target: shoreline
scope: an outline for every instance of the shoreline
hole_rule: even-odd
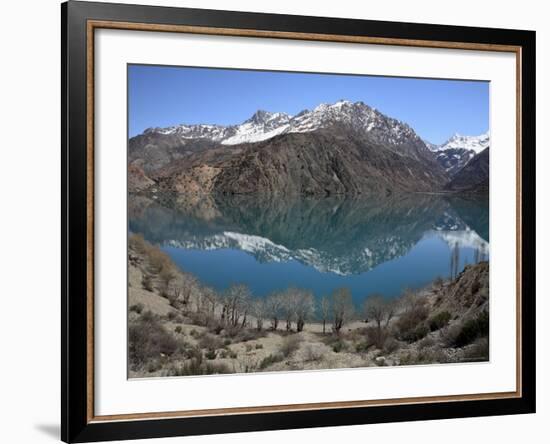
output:
[[[418,291],[409,291],[392,301],[368,297],[361,311],[350,305],[344,289],[324,306],[325,332],[322,321],[313,317],[310,298],[299,289],[289,290],[279,298],[303,306],[301,311],[286,312],[279,307],[275,317],[260,307],[262,299],[255,298],[242,287],[234,289],[235,301],[203,285],[193,276],[180,270],[165,253],[133,234],[129,243],[129,346],[130,360],[129,377],[159,377],[204,374],[323,369],[480,361],[488,361],[488,338],[485,332],[488,322],[488,262],[468,266],[453,280],[439,280]],[[324,307],[315,305],[316,315]]]

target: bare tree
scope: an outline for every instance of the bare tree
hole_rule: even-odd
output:
[[[252,299],[251,300],[251,295],[249,291],[247,291],[247,293],[242,295],[244,296],[239,300],[239,308],[242,312],[243,318],[241,325],[241,328],[244,328],[247,324],[247,317],[251,309]]]
[[[250,291],[246,285],[242,284],[234,284],[224,293],[224,307],[222,311],[222,319],[234,327],[237,327],[241,322],[241,327],[245,327],[250,307],[250,302],[251,296]],[[241,315],[243,319],[240,321]]]
[[[271,322],[271,326],[272,330],[277,330],[280,317],[281,317],[282,303],[282,299],[279,294],[275,293],[271,293],[265,300],[266,308],[266,314],[269,318]]]
[[[286,290],[280,294],[281,300],[281,307],[283,318],[286,322],[286,331],[290,331],[292,327],[292,323],[295,317],[295,313],[296,295],[299,290],[295,288],[291,287]]]
[[[455,242],[455,243],[451,250],[450,262],[451,274],[451,279],[453,279],[457,277],[458,273],[460,257],[460,251],[459,247],[458,242]]]
[[[306,321],[311,317],[315,309],[315,306],[313,294],[309,291],[301,290],[297,290],[294,297],[295,299],[295,314],[297,326],[297,332],[302,332]]]
[[[258,298],[253,300],[251,306],[252,310],[252,314],[256,320],[256,327],[259,332],[263,329],[263,325],[265,318],[267,315],[267,306],[266,299],[262,298]]]
[[[170,285],[175,278],[175,274],[173,272],[170,267],[165,267],[160,270],[158,275],[159,281],[159,288],[161,295],[168,298],[169,296]]]
[[[377,345],[380,345],[382,341],[382,329],[386,329],[388,327],[391,320],[395,315],[396,311],[396,305],[393,300],[389,300],[378,294],[373,294],[365,300],[364,310],[367,318],[375,321],[377,326]]]
[[[178,305],[181,295],[181,287],[175,286],[170,296],[169,297],[170,305],[176,308],[178,307]]]
[[[330,301],[328,297],[326,296],[322,296],[319,305],[322,322],[323,328],[323,334],[327,333],[326,332],[326,323],[329,317],[330,313]]]
[[[161,250],[157,247],[152,247],[147,249],[148,271],[154,274],[159,274],[164,269],[170,270],[172,267],[172,263],[168,255]]]
[[[218,296],[215,290],[209,287],[201,287],[201,293],[203,294],[203,298],[207,313],[210,317],[214,316],[216,309],[218,305]]]
[[[425,308],[426,303],[426,299],[417,293],[410,289],[406,289],[403,291],[403,295],[398,301],[399,309],[403,312],[411,312]]]
[[[335,290],[332,294],[333,327],[334,332],[338,334],[345,323],[352,317],[354,309],[350,290],[346,288],[340,288]]]
[[[198,282],[196,278],[190,274],[184,273],[181,278],[181,303],[187,308],[189,308],[190,304],[191,295],[194,289],[198,286]]]
[[[486,261],[488,256],[487,247],[483,244],[476,248],[476,249],[474,253],[474,263],[483,262],[481,261]]]
[[[483,261],[488,261],[489,259],[489,254],[488,247],[484,244],[481,248],[481,253],[480,260]]]

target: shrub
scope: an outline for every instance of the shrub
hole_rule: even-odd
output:
[[[331,346],[333,351],[336,353],[339,353],[346,348],[345,342],[341,340],[338,341],[334,342],[333,342]]]
[[[226,347],[230,345],[231,345],[232,342],[231,339],[227,338],[223,341],[223,345]]]
[[[256,329],[241,329],[233,336],[227,335],[234,338],[235,342],[245,342],[265,337],[268,333],[264,331],[259,331]]]
[[[146,371],[149,373],[153,373],[161,369],[162,366],[161,365],[159,361],[155,359],[156,360],[149,361],[146,366]]]
[[[166,316],[168,320],[173,322],[176,323],[183,323],[184,321],[184,320],[180,313],[174,311],[170,311]]]
[[[435,278],[433,282],[433,286],[436,288],[441,288],[443,286],[444,282],[443,278],[440,276],[439,276]]]
[[[199,347],[195,346],[189,346],[185,351],[185,355],[187,359],[198,359],[196,360],[202,361],[203,355],[202,356],[202,351]]]
[[[394,352],[398,350],[400,346],[399,342],[393,338],[390,337],[385,340],[383,348],[384,353],[389,354]]]
[[[250,352],[252,349],[253,348],[251,344],[246,344],[245,346],[246,352]]]
[[[429,332],[429,330],[427,326],[423,324],[422,324],[418,326],[413,330],[406,335],[405,340],[409,341],[410,342],[415,342],[420,340],[424,338]]]
[[[186,361],[180,365],[173,365],[168,369],[167,376],[181,376],[198,375],[202,374],[202,367],[201,360],[195,359],[191,359]]]
[[[144,308],[144,306],[142,303],[138,303],[133,305],[129,307],[130,312],[134,312],[138,314],[141,314]]]
[[[148,291],[153,292],[154,290],[152,277],[148,274],[144,274],[142,277],[141,282],[143,289],[147,290]]]
[[[227,350],[224,349],[219,352],[218,356],[220,359],[224,359],[228,357],[229,353]]]
[[[285,357],[282,353],[277,353],[275,354],[271,354],[267,356],[260,362],[259,367],[261,370],[265,369],[273,364],[283,361]]]
[[[418,345],[419,347],[419,349],[423,349],[431,347],[436,343],[434,339],[430,337],[426,337],[420,341]]]
[[[449,362],[449,358],[447,356],[441,348],[437,347],[438,348],[425,349],[421,349],[418,353],[417,358],[419,363],[426,363],[430,364],[437,363],[444,363]]]
[[[460,330],[460,326],[454,323],[448,325],[437,332],[442,346],[447,347],[454,347],[456,337],[457,337]]]
[[[224,328],[224,325],[220,322],[215,322],[213,323],[209,321],[207,321],[208,326],[208,330],[216,335],[220,335],[220,334]]]
[[[424,324],[424,322],[427,318],[429,313],[427,307],[423,304],[417,304],[402,314],[396,323],[396,326],[399,338],[408,342],[414,342],[424,337],[428,333],[428,329]]]
[[[489,359],[489,342],[488,337],[483,337],[477,339],[472,346],[466,351],[464,356],[465,360],[470,361],[485,361]]]
[[[130,361],[134,366],[138,366],[146,362],[151,359],[160,357],[162,355],[171,355],[177,350],[179,345],[175,338],[162,327],[150,312],[146,312],[137,322],[130,324],[128,337],[129,343],[129,355]]]
[[[285,337],[279,351],[282,353],[285,358],[288,357],[297,350],[299,349],[301,341],[300,337],[296,335],[291,335]]]
[[[170,258],[163,252],[158,248],[152,247],[148,249],[149,268],[152,273],[159,274],[163,270],[170,270],[172,264]]]
[[[158,276],[159,280],[159,290],[162,296],[167,298],[171,298],[170,291],[170,284],[176,277],[169,265],[164,265],[160,271]],[[172,299],[171,304],[175,301]]]
[[[455,340],[455,346],[462,347],[471,343],[475,340],[480,337],[484,337],[488,336],[489,330],[489,315],[487,311],[483,311],[485,312],[480,313],[476,318],[470,319],[464,323],[462,327]]]
[[[430,318],[429,322],[428,322],[430,330],[433,332],[434,331],[439,330],[447,325],[451,318],[451,314],[447,311],[442,311]]]
[[[140,320],[142,322],[149,322],[158,321],[158,316],[149,310],[147,310],[141,315]]]
[[[417,355],[413,353],[409,352],[406,354],[401,356],[400,358],[399,365],[414,365],[418,363]]]
[[[318,361],[322,358],[323,354],[322,350],[319,346],[315,346],[311,344],[309,344],[304,348],[305,360],[306,361],[311,362]]]
[[[258,360],[257,356],[244,354],[238,357],[234,365],[235,371],[239,373],[248,373],[255,372],[258,368]]]
[[[137,252],[142,254],[146,252],[148,248],[148,245],[144,238],[142,234],[138,233],[134,234],[129,237],[129,246]]]
[[[375,346],[379,349],[382,349],[388,335],[387,329],[379,329],[376,327],[368,327],[365,329],[366,341],[370,346]]]
[[[178,366],[172,366],[168,371],[168,376],[183,376],[200,375],[223,374],[234,373],[225,363],[219,363],[203,362],[195,358],[193,358]]]
[[[207,333],[201,337],[200,336],[199,343],[199,347],[204,348],[202,349],[214,350],[218,349],[223,348],[223,340],[220,338]]]
[[[436,363],[445,363],[450,361],[442,349],[438,348],[433,349],[422,349],[417,353],[409,352],[405,355],[401,356],[399,364],[402,365],[431,364]]]
[[[200,326],[207,326],[209,322],[210,318],[206,313],[190,311],[185,314],[190,318],[192,324]]]
[[[233,351],[230,350],[229,353],[229,357],[232,359],[236,359],[238,355],[237,352]]]
[[[348,349],[348,343],[344,340],[344,336],[342,333],[338,334],[333,331],[333,334],[324,336],[320,339],[323,343],[331,348],[334,352],[338,353],[343,350]]]
[[[215,359],[217,355],[216,350],[210,349],[205,354],[206,359],[210,360],[214,360]]]
[[[176,332],[174,333],[181,334],[183,331],[182,327],[181,325],[177,325],[179,326],[176,326],[174,330]]]
[[[372,345],[367,339],[366,341],[362,341],[356,344],[355,347],[356,352],[361,353],[366,353]],[[339,352],[341,349],[340,347],[340,350],[335,352]]]
[[[256,350],[261,349],[263,349],[263,344],[259,343],[258,342],[255,346],[255,348]]]
[[[342,339],[342,335],[338,335],[334,333],[332,334],[323,336],[321,339],[321,340],[325,345],[330,346],[336,342],[341,341]]]
[[[224,336],[229,338],[236,339],[237,335],[241,332],[241,330],[240,326],[236,326],[228,325],[223,329],[223,332]],[[240,342],[237,339],[236,342]]]

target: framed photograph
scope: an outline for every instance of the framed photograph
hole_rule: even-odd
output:
[[[62,440],[80,442],[528,413],[535,409],[535,32],[525,31],[68,1],[62,5],[62,402]]]

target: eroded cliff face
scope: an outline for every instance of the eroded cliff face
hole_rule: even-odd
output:
[[[432,297],[433,310],[445,310],[449,312],[454,316],[458,316],[468,319],[477,316],[481,313],[488,310],[489,306],[489,262],[481,262],[474,265],[467,265],[461,273]]]
[[[373,193],[389,193],[393,191],[407,191],[416,192],[436,190],[442,188],[447,179],[445,172],[435,161],[429,158],[421,160],[397,153],[367,138],[338,127],[310,133],[287,134],[275,137],[267,141],[234,148],[232,154],[217,158],[210,153],[202,155],[196,154],[178,164],[157,170],[151,177],[163,190],[176,192],[237,194],[260,193],[287,195],[355,195]]]
[[[250,148],[241,155],[233,158],[229,164],[223,166],[212,187],[215,192],[241,194],[257,192],[274,194],[329,195],[355,195],[373,193],[388,193],[394,191],[430,191],[442,186],[446,178],[445,174],[437,164],[396,153],[364,137],[340,127],[310,133],[279,136]]]

